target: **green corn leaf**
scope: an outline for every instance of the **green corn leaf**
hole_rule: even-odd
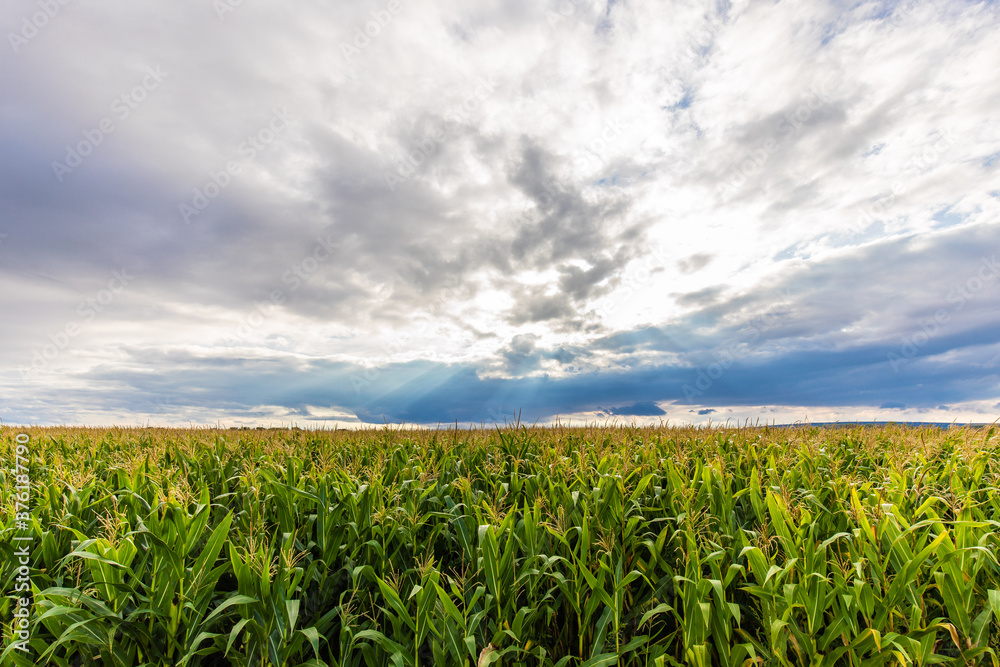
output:
[[[228,537],[234,514],[230,512],[226,516],[212,532],[201,553],[195,561],[192,570],[192,588],[196,591],[203,587],[214,586],[214,582],[209,575]]]
[[[321,638],[325,640],[325,637],[322,636],[315,627],[308,627],[295,631],[298,633],[302,634],[309,642],[313,650],[316,660],[319,660],[319,642]]]

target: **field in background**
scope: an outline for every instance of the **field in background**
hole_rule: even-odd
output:
[[[414,431],[386,429],[336,432],[131,429],[1,429],[2,572],[3,665],[586,665],[860,665],[995,664],[1000,644],[1000,568],[998,564],[1000,441],[992,429],[886,428],[707,429],[627,428]],[[19,433],[27,434],[28,470],[13,475]],[[30,481],[30,517],[17,516],[15,501]],[[16,616],[21,600],[31,609],[26,632]],[[14,591],[27,580],[32,595]]]

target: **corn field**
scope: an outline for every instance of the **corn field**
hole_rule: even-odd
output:
[[[992,429],[885,428],[542,428],[328,431],[273,430],[29,429],[30,516],[18,524],[16,487],[24,483],[10,468],[20,445],[12,428],[0,430],[3,464],[2,579],[3,665],[169,665],[310,666],[535,665],[543,667],[766,665],[783,666],[1000,664],[1000,567],[998,563],[1000,444]],[[31,606],[27,632],[14,615],[20,597]],[[26,572],[30,591],[15,593]]]

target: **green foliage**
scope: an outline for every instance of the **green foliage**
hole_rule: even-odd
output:
[[[13,651],[16,567],[13,474],[0,469],[4,493],[0,515],[3,650],[0,665],[371,667],[441,665],[529,665],[542,667],[768,665],[783,667],[1000,664],[1000,566],[998,560],[1000,445],[991,431],[882,428],[839,429],[512,428],[499,431],[267,431],[30,429],[32,458],[31,651]],[[1,430],[0,455],[12,459],[15,431]]]

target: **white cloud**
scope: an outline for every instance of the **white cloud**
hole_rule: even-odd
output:
[[[9,93],[0,108],[6,153],[0,197],[0,278],[4,285],[6,388],[15,393],[17,372],[114,268],[134,267],[137,280],[9,403],[22,419],[56,420],[54,407],[40,396],[95,396],[109,390],[98,379],[174,367],[169,350],[195,350],[224,369],[243,359],[320,359],[362,369],[421,362],[479,368],[483,377],[628,371],[649,362],[684,367],[684,348],[737,326],[773,287],[796,279],[808,294],[811,269],[838,287],[813,293],[823,302],[797,302],[782,330],[781,353],[894,344],[923,315],[903,307],[927,295],[924,277],[872,286],[859,282],[858,258],[878,263],[878,250],[915,235],[936,263],[926,275],[949,274],[987,249],[941,250],[945,231],[995,240],[1000,186],[994,161],[1000,151],[997,6],[987,2],[864,3],[849,8],[838,2],[691,2],[435,3],[407,0],[384,26],[345,49],[387,3],[243,4],[219,18],[210,4],[141,9],[119,0],[94,7],[70,6],[0,66],[0,85]],[[50,164],[109,114],[114,100],[133,88],[149,66],[170,73],[61,184]],[[243,170],[188,226],[177,208],[235,158]],[[285,106],[296,119],[251,159],[240,159],[242,143],[266,128],[274,108]],[[677,350],[614,348],[605,344],[653,327],[668,332]],[[219,416],[270,403],[222,395]],[[6,5],[0,21],[14,30],[33,3]],[[995,318],[981,307],[955,331],[988,326]],[[909,255],[896,253],[887,271],[912,272]],[[674,400],[664,395],[629,398],[628,402]],[[335,404],[329,417],[362,408]]]

